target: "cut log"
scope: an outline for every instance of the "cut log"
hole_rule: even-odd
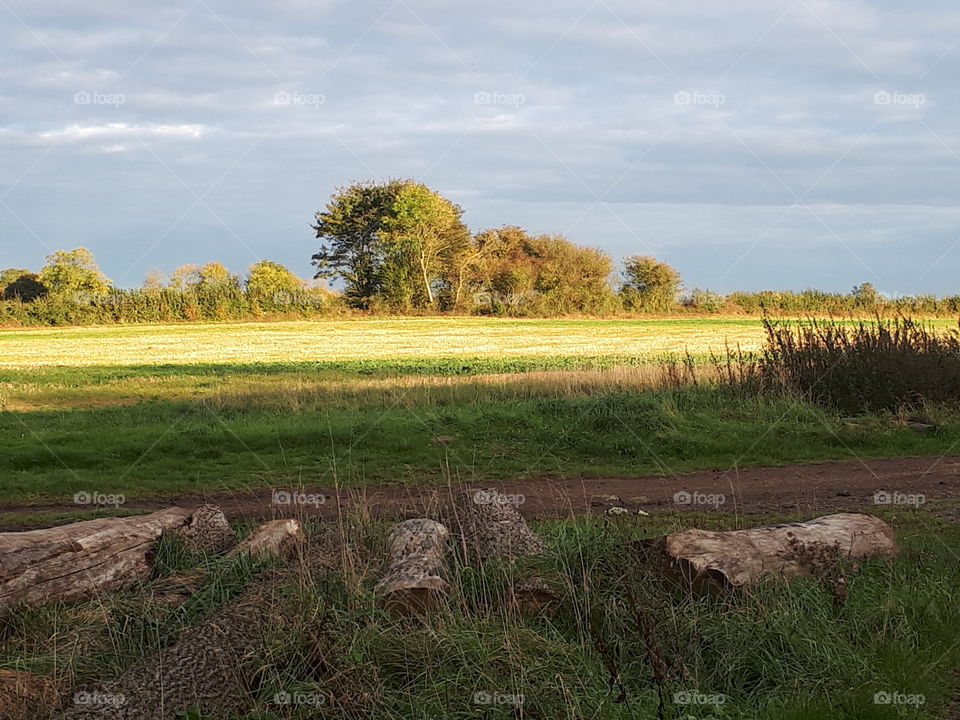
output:
[[[537,554],[545,548],[542,540],[534,534],[516,508],[516,496],[506,495],[494,489],[465,490],[459,494],[458,501],[459,518],[465,545],[475,558],[481,560],[495,556],[516,557]]]
[[[284,585],[292,579],[292,574],[278,571],[259,576],[239,594],[198,625],[185,628],[173,643],[127,667],[120,676],[94,687],[76,687],[61,716],[65,720],[176,720],[191,706],[198,706],[204,718],[236,717],[246,711],[257,702],[250,689],[262,668],[256,661],[258,650],[272,633],[280,632],[291,615],[284,611]]]
[[[274,554],[284,556],[292,553],[305,542],[305,536],[302,530],[300,522],[294,519],[281,519],[264,523],[257,528],[231,550],[227,555],[235,555],[248,552],[252,557],[257,557],[267,554]]]
[[[879,518],[863,514],[835,514],[805,522],[774,525],[745,530],[716,532],[692,529],[643,542],[642,547],[653,550],[665,564],[667,573],[679,577],[696,589],[752,585],[762,577],[772,575],[783,577],[821,575],[827,567],[843,560],[855,561],[874,556],[894,557],[897,551],[892,529]]]
[[[21,532],[0,533],[0,618],[19,605],[35,606],[52,601],[75,601],[103,591],[112,590],[147,577],[151,566],[154,543],[164,531],[185,526],[191,515],[190,510],[174,507],[146,515],[121,518],[104,518],[75,523],[59,527]]]
[[[219,554],[224,552],[235,544],[237,539],[234,531],[229,524],[225,515],[219,507],[212,505],[205,505],[194,511],[188,523],[183,528],[179,528],[171,532],[189,549],[196,552],[203,552]]]
[[[460,492],[457,499],[458,514],[467,555],[477,561],[482,561],[492,557],[505,557],[511,560],[541,553],[545,547],[542,539],[533,532],[517,509],[518,497],[502,493],[494,489],[479,489]],[[530,576],[521,579],[508,590],[507,600],[509,605],[523,612],[538,612],[557,601],[559,597],[542,577]]]
[[[413,615],[433,610],[441,605],[450,588],[447,580],[448,572],[446,556],[450,534],[446,526],[433,520],[420,518],[408,520],[393,526],[390,531],[388,541],[388,554],[383,577],[374,588],[381,605],[390,611],[402,615]]]

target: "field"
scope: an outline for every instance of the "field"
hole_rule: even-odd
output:
[[[939,718],[954,710],[960,649],[957,582],[960,415],[951,403],[927,403],[905,410],[842,413],[791,393],[758,393],[724,380],[726,351],[760,352],[766,337],[758,319],[677,317],[645,320],[527,320],[435,318],[13,330],[0,331],[0,521],[6,530],[213,500],[224,507],[240,535],[267,518],[291,512],[305,522],[309,549],[294,565],[199,554],[163,540],[149,580],[83,603],[18,609],[0,631],[0,709],[5,671],[45,678],[55,694],[98,686],[166,647],[176,657],[177,638],[211,625],[229,634],[238,609],[255,602],[257,638],[236,663],[252,667],[242,713],[176,708],[188,720],[274,720],[290,718],[700,718]],[[701,597],[671,585],[633,561],[638,541],[683,528],[736,529],[864,507],[892,524],[901,547],[900,557],[835,567],[827,575],[764,583],[753,591]],[[526,495],[525,513],[548,546],[544,555],[513,563],[471,560],[454,547],[449,605],[428,621],[395,620],[377,606],[374,590],[389,526],[395,518],[438,511],[445,492],[479,483]],[[536,571],[563,598],[546,612],[520,616],[502,604],[503,591],[520,574]],[[671,499],[680,489],[727,494],[722,508],[679,507]],[[270,493],[277,488],[334,499],[317,507],[277,508]],[[877,507],[875,491],[921,493],[923,504]],[[909,704],[876,702],[885,696],[913,698]],[[607,516],[611,502],[626,513]],[[27,708],[19,718],[42,716]]]
[[[728,318],[625,321],[408,318],[343,322],[115,327],[0,332],[0,398],[4,481],[0,501],[10,510],[27,503],[70,504],[76,492],[123,494],[127,499],[286,485],[301,486],[426,485],[450,481],[548,477],[640,476],[715,468],[877,457],[944,454],[960,439],[956,426],[944,421],[943,432],[920,436],[885,415],[866,416],[854,422],[792,398],[732,397],[728,388],[677,385],[666,379],[662,361],[689,353],[696,361],[734,346],[747,351],[758,348],[764,335],[759,321]]]

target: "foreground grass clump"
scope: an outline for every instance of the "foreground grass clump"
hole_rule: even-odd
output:
[[[939,718],[954,696],[957,681],[952,671],[960,662],[960,612],[952,593],[960,579],[960,529],[920,514],[897,527],[902,553],[896,560],[866,562],[858,571],[846,566],[847,590],[841,597],[816,580],[771,581],[754,590],[698,598],[667,581],[644,563],[632,542],[690,524],[691,518],[574,519],[544,523],[536,528],[548,542],[545,555],[513,565],[490,559],[476,567],[455,556],[450,603],[440,613],[422,620],[396,620],[377,608],[371,593],[383,551],[384,526],[359,517],[342,519],[325,564],[306,561],[287,579],[276,627],[264,627],[263,641],[247,664],[261,668],[248,690],[251,713],[231,719],[344,718],[598,718],[602,720],[708,718],[808,719]],[[67,687],[103,681],[174,639],[173,631],[213,616],[264,572],[263,566],[189,556],[177,547],[163,547],[153,582],[82,605],[18,612],[0,637],[0,666],[54,675]],[[502,601],[505,587],[531,571],[546,578],[563,599],[539,614],[517,614]],[[186,605],[164,609],[151,602],[163,581],[194,570],[198,562],[206,576]],[[877,704],[883,693],[923,698],[918,705]],[[744,520],[712,515],[710,527],[742,527]],[[332,530],[311,527],[311,546]],[[200,707],[186,717],[223,717]]]

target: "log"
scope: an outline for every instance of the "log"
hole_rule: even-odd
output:
[[[897,552],[893,531],[883,520],[864,514],[844,513],[821,517],[807,522],[774,525],[745,530],[716,532],[692,529],[641,542],[641,547],[653,550],[665,567],[667,573],[680,578],[696,589],[749,586],[768,575],[783,577],[802,576],[820,576],[827,567],[843,560],[855,561],[874,556],[894,557]]]
[[[381,606],[398,615],[413,615],[420,614],[439,608],[450,589],[446,556],[450,534],[446,526],[433,520],[421,518],[408,520],[395,525],[391,528],[388,539],[388,552],[383,576],[376,586],[375,591]]]
[[[207,504],[202,506],[193,512],[188,522],[184,527],[176,529],[171,533],[180,539],[186,548],[195,552],[204,552],[216,554],[222,553],[235,544],[237,539],[235,534],[222,510],[216,506]]]
[[[467,556],[482,561],[492,557],[506,557],[512,561],[523,556],[537,555],[543,551],[545,546],[541,538],[533,532],[517,509],[517,496],[506,495],[494,489],[463,490],[458,496],[457,509]],[[524,612],[538,612],[557,601],[559,597],[542,576],[530,576],[522,578],[508,589],[506,600],[509,606]]]
[[[52,601],[71,602],[104,591],[112,590],[147,577],[152,564],[154,543],[164,531],[184,526],[192,515],[190,510],[174,507],[146,515],[121,518],[103,518],[51,528],[21,532],[0,533],[0,618],[19,605],[35,606]]]
[[[516,497],[504,494],[494,489],[478,489],[462,491],[457,499],[463,538],[467,548],[480,560],[495,556],[505,556],[511,558],[539,553],[545,548],[542,540],[534,534],[516,508]]]
[[[299,521],[294,519],[282,519],[267,522],[261,525],[252,532],[229,552],[228,556],[248,553],[253,557],[259,557],[266,554],[273,554],[281,556],[289,555],[305,542],[305,537]]]

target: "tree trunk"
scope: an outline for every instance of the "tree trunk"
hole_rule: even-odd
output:
[[[539,554],[544,548],[544,543],[529,527],[516,508],[522,498],[504,494],[494,489],[472,489],[459,492],[457,505],[462,535],[467,557],[480,562],[492,557],[501,556],[514,560],[519,557]],[[543,609],[557,600],[558,596],[543,578],[528,573],[526,578],[521,571],[521,579],[510,587],[506,599],[509,605],[523,611],[535,612]]]
[[[805,575],[819,577],[844,560],[854,561],[873,556],[893,557],[898,552],[892,529],[880,519],[864,514],[836,514],[801,523],[790,523],[736,531],[716,532],[692,529],[641,542],[641,546],[654,552],[657,559],[664,562],[666,573],[680,578],[696,589],[752,585],[765,575],[785,577]]]
[[[20,604],[35,606],[52,601],[74,601],[102,591],[112,590],[137,580],[146,578],[152,564],[152,551],[156,540],[164,531],[185,526],[191,517],[191,510],[173,507],[147,515],[122,518],[103,518],[52,528],[22,532],[0,533],[0,618]]]
[[[446,526],[432,519],[410,519],[393,526],[390,531],[388,555],[383,576],[376,586],[375,591],[382,605],[392,612],[403,615],[418,614],[438,608],[449,591],[448,572],[446,557],[450,533]]]
[[[463,538],[467,551],[480,561],[499,554],[511,558],[540,553],[544,547],[541,539],[532,532],[524,519],[517,510],[518,497],[506,495],[494,489],[470,489],[459,493],[457,506],[459,511]]]

